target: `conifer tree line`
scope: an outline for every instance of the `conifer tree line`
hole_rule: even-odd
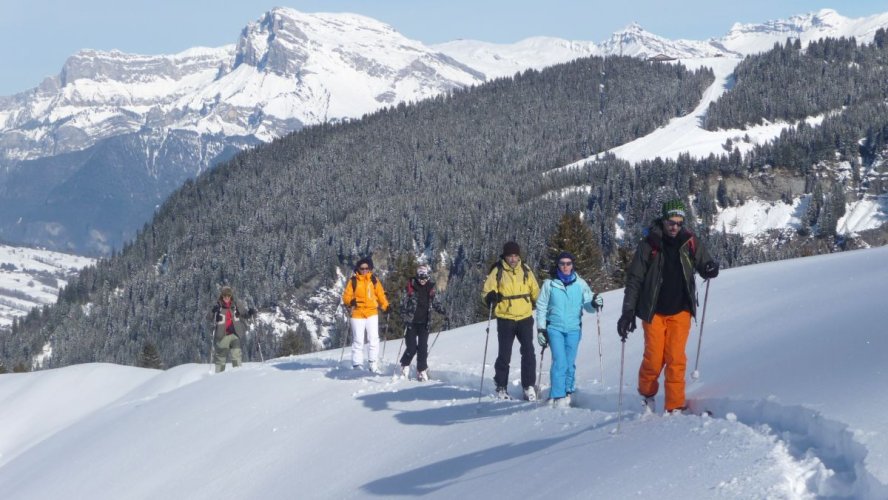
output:
[[[707,231],[721,203],[740,201],[728,188],[717,189],[726,177],[740,177],[767,169],[806,179],[805,190],[837,193],[812,164],[762,163],[790,151],[806,163],[827,153],[807,149],[803,141],[822,132],[799,127],[745,157],[736,151],[703,159],[656,160],[632,166],[609,155],[574,169],[554,169],[637,138],[694,108],[714,78],[711,72],[621,57],[583,59],[539,71],[529,71],[413,104],[400,104],[353,121],[310,127],[242,154],[186,184],[163,204],[155,216],[121,252],[85,270],[68,284],[55,305],[36,310],[14,324],[11,334],[0,337],[0,358],[8,365],[32,358],[49,341],[54,349],[47,366],[96,361],[136,364],[148,341],[156,348],[163,366],[207,360],[210,339],[204,317],[223,284],[232,284],[240,297],[263,311],[291,307],[332,282],[338,268],[348,272],[359,256],[371,255],[394,304],[419,255],[431,262],[452,327],[479,320],[479,287],[505,240],[520,241],[525,260],[545,278],[555,247],[562,246],[578,255],[578,268],[598,290],[622,286],[622,271],[643,228],[655,218],[664,192],[686,198],[702,224],[698,228],[725,267],[801,255],[798,244],[745,247],[740,237]],[[822,122],[836,133],[855,135],[865,126],[872,128],[872,142],[858,146],[877,158],[883,150],[888,113],[856,104]],[[257,329],[265,355],[298,353],[312,348],[310,336],[303,324],[279,337],[267,327]],[[336,317],[327,347],[338,347],[345,333],[345,321]],[[397,338],[403,326],[391,316],[388,338]],[[257,341],[245,343],[246,357],[257,359]],[[812,225],[816,229],[827,201],[826,194]],[[834,247],[826,243],[813,251],[829,251]]]
[[[888,38],[885,27],[876,32],[874,43],[858,45],[854,38],[828,38],[811,42],[803,51],[799,38],[789,39],[783,44],[776,44],[772,50],[761,55],[749,56],[736,67],[734,74],[736,85],[722,98],[710,105],[704,125],[709,130],[736,128],[761,124],[765,121],[796,121],[808,117],[837,111],[846,106],[882,101],[888,96]]]

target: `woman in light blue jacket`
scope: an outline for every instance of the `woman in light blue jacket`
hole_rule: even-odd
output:
[[[579,342],[581,338],[581,319],[583,308],[588,312],[596,312],[603,307],[603,299],[598,293],[594,294],[585,280],[578,276],[573,267],[574,257],[570,252],[562,252],[558,258],[554,277],[544,282],[537,300],[536,319],[538,330],[538,341],[541,346],[549,345],[553,360],[550,372],[551,386],[549,396],[555,406],[560,407],[570,406],[570,395],[575,389],[575,361]]]

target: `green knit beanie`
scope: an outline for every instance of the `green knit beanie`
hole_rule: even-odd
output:
[[[673,216],[680,216],[685,219],[686,215],[686,209],[685,205],[682,200],[678,199],[674,199],[664,203],[662,206],[662,218],[667,219]]]

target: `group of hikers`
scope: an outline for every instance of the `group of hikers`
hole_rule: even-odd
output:
[[[665,371],[665,412],[681,412],[687,409],[685,394],[686,348],[692,317],[696,316],[697,302],[695,272],[707,281],[718,276],[719,265],[685,225],[687,210],[682,200],[674,199],[663,204],[660,216],[646,229],[627,270],[623,303],[616,330],[623,343],[636,328],[636,318],[641,319],[644,333],[644,352],[639,371],[637,388],[645,411],[654,411],[660,376]],[[560,253],[550,277],[540,286],[532,270],[522,261],[520,245],[511,241],[504,244],[500,258],[489,272],[481,290],[481,298],[489,313],[489,318],[496,317],[498,352],[494,366],[495,397],[509,400],[508,383],[513,344],[517,337],[520,348],[520,377],[524,400],[534,401],[541,397],[536,388],[536,357],[534,345],[534,324],[538,343],[552,352],[549,399],[555,407],[569,407],[575,387],[576,356],[582,335],[582,312],[600,313],[604,305],[603,298],[574,270],[575,256],[566,251]],[[379,311],[390,312],[391,307],[380,280],[374,275],[372,259],[364,258],[358,261],[342,292],[342,304],[350,309],[351,358],[353,369],[364,370],[365,337],[368,348],[366,369],[379,374]],[[432,310],[445,315],[427,265],[420,265],[408,283],[399,305],[399,312],[405,324],[405,351],[400,360],[400,375],[407,377],[415,355],[417,380],[428,381],[429,324]],[[240,339],[245,329],[242,321],[256,312],[233,299],[231,287],[224,287],[210,315],[215,323],[216,370],[223,371],[229,353],[234,367],[241,364]]]

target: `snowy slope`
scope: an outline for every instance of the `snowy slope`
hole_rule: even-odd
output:
[[[711,284],[698,379],[687,388],[695,405],[713,410],[714,418],[693,416],[641,417],[633,388],[642,351],[641,333],[634,332],[625,346],[625,399],[619,424],[620,343],[614,331],[622,291],[606,292],[602,326],[604,380],[600,380],[595,318],[587,316],[578,361],[578,390],[575,408],[558,410],[531,403],[477,400],[486,325],[478,324],[442,333],[430,357],[434,382],[424,383],[369,376],[340,366],[338,351],[282,359],[210,376],[208,365],[183,365],[164,372],[95,363],[35,373],[0,375],[0,489],[5,499],[96,498],[359,498],[425,495],[434,498],[747,498],[794,499],[823,497],[877,499],[888,497],[888,426],[882,389],[888,382],[888,341],[880,314],[888,288],[888,247],[727,270]],[[699,330],[695,326],[687,349],[692,369]],[[485,392],[491,391],[492,350],[485,373]],[[386,363],[391,370],[397,345],[387,347]]]
[[[0,328],[7,327],[12,324],[13,318],[26,315],[33,307],[55,303],[59,290],[66,285],[68,280],[83,268],[93,264],[95,259],[68,254],[30,248],[0,245]]]

